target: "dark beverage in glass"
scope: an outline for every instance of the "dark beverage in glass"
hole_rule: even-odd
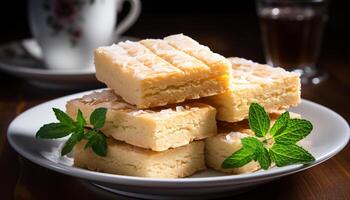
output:
[[[324,1],[318,0],[257,0],[258,9],[258,13],[260,20],[263,44],[267,63],[274,66],[279,66],[289,70],[294,70],[300,73],[304,83],[310,82],[317,83],[321,80],[319,74],[315,68],[315,64],[318,58],[322,37],[324,27],[327,20],[327,16],[323,5]],[[313,80],[308,80],[308,79],[318,78]]]

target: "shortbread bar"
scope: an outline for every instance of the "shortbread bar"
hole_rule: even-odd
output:
[[[250,104],[254,102],[258,103],[264,107],[267,112],[272,113],[287,109],[292,106],[297,106],[300,102],[300,90],[301,88],[299,74],[292,72],[288,72],[281,68],[276,68],[266,65],[255,63],[251,61],[240,58],[229,58],[232,64],[232,85],[230,90],[222,94],[206,98],[205,102],[215,107],[218,113],[217,118],[219,120],[230,122],[236,122],[247,118]]]
[[[205,139],[205,153],[206,165],[209,167],[222,172],[234,174],[250,173],[260,169],[259,165],[256,161],[252,161],[244,166],[239,168],[223,169],[221,166],[224,160],[229,156],[235,152],[242,148],[241,138],[250,136],[254,136],[254,134],[249,128],[248,124],[246,120],[239,122],[232,124],[221,122],[218,128],[218,134],[209,138]]]
[[[184,146],[160,152],[156,152],[137,147],[121,142],[112,139],[108,139],[108,145],[106,158],[97,155],[90,149],[84,149],[85,141],[83,141],[77,144],[74,150],[74,165],[81,168],[85,168],[90,170],[116,174],[123,175],[143,177],[162,178],[180,178],[192,175],[196,172],[205,169],[204,152],[204,141],[196,141]]]
[[[161,151],[189,144],[191,141],[203,139],[216,134],[216,109],[206,104],[196,103],[184,103],[166,107],[147,109],[141,110],[125,102],[121,97],[117,95],[111,90],[104,90],[100,92],[94,92],[81,98],[71,100],[67,103],[66,108],[67,113],[72,117],[76,117],[78,109],[82,110],[83,115],[88,119],[93,110],[99,107],[103,107],[108,108],[106,122],[102,130],[105,135],[124,142],[140,147],[157,151]]]
[[[188,99],[196,99],[202,97],[210,96],[222,93],[228,90],[230,84],[228,75],[231,70],[231,64],[227,59],[220,55],[212,52],[208,47],[202,45],[188,37],[180,34],[168,37],[164,40],[158,39],[148,39],[137,42],[121,42],[116,45],[100,47],[95,50],[95,55],[96,77],[123,98],[128,103],[135,105],[139,108],[147,108],[182,102]]]
[[[229,156],[235,152],[242,148],[241,139],[242,138],[255,135],[253,131],[249,127],[248,120],[244,120],[239,122],[234,123],[220,122],[218,124],[218,134],[206,139],[205,143],[206,161],[207,166],[216,170],[227,173],[236,174],[248,173],[253,172],[261,168],[257,162],[253,161],[242,167],[237,168],[225,169],[221,168],[223,161]],[[277,114],[270,114],[271,124],[275,122],[279,115]],[[290,112],[290,118],[300,118],[299,114]]]

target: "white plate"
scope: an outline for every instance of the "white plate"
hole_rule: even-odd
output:
[[[15,41],[0,45],[0,70],[12,75],[28,80],[31,83],[39,86],[53,88],[63,88],[74,89],[84,87],[91,87],[99,84],[95,77],[95,67],[79,69],[62,69],[58,70],[46,68],[42,60],[42,51],[36,40],[31,38],[17,41]],[[133,37],[121,36],[116,42],[127,40],[139,40]]]
[[[332,157],[345,147],[348,142],[350,133],[349,127],[346,121],[336,113],[325,107],[315,103],[305,100],[297,107],[291,110],[294,112],[300,113],[303,117],[311,121],[314,126],[314,130],[306,139],[312,142],[312,146],[308,148],[317,160],[309,165],[293,165],[279,168],[274,167],[266,171],[259,171],[251,174],[229,175],[216,172],[209,170],[198,173],[192,177],[180,179],[165,179],[134,177],[96,172],[77,168],[72,166],[73,159],[69,157],[60,157],[60,149],[65,139],[55,140],[43,140],[35,139],[35,133],[43,124],[55,121],[54,115],[52,111],[52,107],[56,107],[64,109],[66,101],[79,97],[90,92],[89,91],[60,98],[41,104],[26,111],[16,118],[10,125],[8,131],[8,139],[10,143],[17,152],[28,159],[42,166],[58,172],[87,180],[102,188],[114,192],[135,197],[139,197],[152,199],[165,197],[180,198],[199,199],[217,197],[244,191],[248,188],[309,168],[322,162]]]

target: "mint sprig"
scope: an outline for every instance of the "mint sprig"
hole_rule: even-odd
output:
[[[308,121],[303,119],[289,119],[287,124],[285,128],[278,134],[274,135],[274,138],[276,143],[285,144],[294,144],[304,138],[310,133],[313,128],[312,124]]]
[[[281,134],[282,132],[286,127],[290,118],[289,112],[285,111],[287,112],[285,112],[277,118],[276,122],[273,125],[270,131],[270,135],[273,137],[274,137]]]
[[[306,164],[315,160],[315,159],[311,154],[301,147],[295,144],[291,144],[287,145],[275,143],[270,150],[270,155],[272,159],[277,164],[275,165],[279,167],[283,166],[297,163]]]
[[[266,112],[263,107],[256,103],[252,103],[250,106],[249,111],[249,117],[248,119],[250,128],[255,132],[256,136],[261,137],[265,137],[268,132],[270,125],[270,120]]]
[[[226,159],[225,160],[222,164],[222,168],[226,169],[227,168],[236,168],[241,167],[247,164],[252,161],[255,157],[255,152],[250,149],[244,147],[237,151],[236,151],[234,156],[231,156]]]
[[[234,153],[234,156],[229,157],[223,162],[222,167],[225,168],[236,168],[241,167],[245,165],[253,160],[258,161],[263,169],[268,169],[268,168],[271,164],[271,160],[268,154],[268,152],[261,141],[254,137],[246,137],[241,139],[241,142],[243,147],[241,149]]]
[[[261,168],[265,170],[269,168],[273,162],[279,167],[294,164],[306,164],[315,161],[315,158],[306,150],[296,144],[299,141],[309,135],[313,128],[312,123],[304,119],[291,119],[288,110],[279,116],[273,126],[270,129],[270,119],[263,107],[256,103],[251,103],[249,110],[249,115],[248,120],[250,129],[254,131],[256,137],[246,137],[241,139],[242,148],[234,153],[223,161],[222,168],[237,168],[245,165],[254,160],[260,164]]]
[[[83,139],[88,140],[84,148],[91,148],[97,155],[102,156],[106,156],[107,152],[107,145],[106,138],[100,130],[105,124],[107,109],[105,108],[98,108],[94,110],[91,114],[89,119],[90,123],[93,127],[92,129],[86,126],[87,123],[81,111],[78,110],[77,116],[75,121],[63,111],[56,108],[52,108],[59,123],[51,123],[43,125],[36,133],[36,138],[45,139],[55,139],[65,137],[70,135],[69,139],[67,140],[62,149],[61,154],[62,156],[67,154],[72,151],[73,147],[79,142]]]

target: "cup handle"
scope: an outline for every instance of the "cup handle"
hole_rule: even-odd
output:
[[[118,24],[116,29],[114,33],[115,37],[115,38],[119,36],[125,32],[129,27],[135,23],[140,14],[141,10],[141,4],[140,0],[122,0],[119,5],[121,6],[122,3],[124,3],[124,1],[128,1],[130,4],[131,5],[130,10],[127,16]]]

